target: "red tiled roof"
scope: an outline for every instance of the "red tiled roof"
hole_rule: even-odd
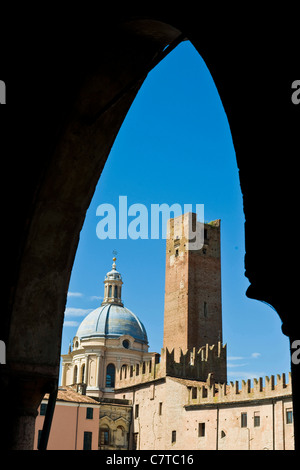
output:
[[[99,402],[90,397],[81,394],[76,392],[72,387],[66,386],[64,387],[60,387],[58,390],[57,401],[69,402],[82,403],[99,404]],[[44,395],[44,399],[49,399],[49,394]]]

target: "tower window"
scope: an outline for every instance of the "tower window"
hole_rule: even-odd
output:
[[[204,437],[205,435],[205,423],[198,423],[198,437]]]
[[[114,288],[114,297],[117,298],[118,296],[118,289],[116,285]]]
[[[172,433],[171,439],[171,443],[175,443],[176,441],[176,430],[173,430]]]
[[[108,297],[112,297],[112,285],[109,285]]]
[[[241,427],[247,427],[247,413],[241,413]]]
[[[292,410],[288,409],[286,412],[286,424],[292,424],[293,422],[293,414]]]
[[[260,425],[260,413],[258,412],[254,412],[254,427],[259,427]]]

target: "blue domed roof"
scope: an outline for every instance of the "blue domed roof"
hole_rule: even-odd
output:
[[[147,334],[144,326],[137,316],[128,309],[122,306],[111,303],[107,304],[103,305],[90,313],[82,322],[77,331],[76,336],[80,338],[101,337],[115,338],[124,335],[130,335],[137,341],[143,343],[148,344]]]

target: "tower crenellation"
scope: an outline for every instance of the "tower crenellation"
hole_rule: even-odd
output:
[[[160,359],[158,354],[154,355],[151,360],[128,366],[122,370],[120,370],[116,380],[116,389],[148,382],[168,376],[205,382],[208,378],[213,376],[215,380],[221,383],[226,382],[226,375],[224,376],[223,364],[226,359],[226,345],[217,344],[219,345],[206,345],[202,347],[196,352],[196,349],[183,351],[179,348],[178,355],[179,359],[175,360],[175,350],[162,349]]]

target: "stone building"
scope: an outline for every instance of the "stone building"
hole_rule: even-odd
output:
[[[196,214],[189,213],[169,221],[166,255],[165,306],[164,317],[164,341],[161,354],[148,352],[148,341],[146,332],[140,320],[123,305],[121,298],[122,279],[116,268],[114,259],[113,269],[105,277],[104,301],[101,306],[86,317],[79,328],[73,342],[73,350],[63,357],[63,385],[73,385],[100,402],[100,420],[99,449],[183,450],[200,449],[293,449],[294,443],[291,376],[287,382],[284,374],[265,378],[243,381],[241,388],[238,382],[227,384],[226,345],[222,345],[222,319],[220,241],[220,219],[203,225],[203,245],[197,250],[191,250],[183,227],[197,225]]]
[[[122,301],[122,276],[116,269],[116,258],[114,258],[112,268],[105,276],[104,285],[104,299],[101,306],[87,315],[80,325],[74,338],[72,347],[66,355],[62,355],[62,386],[72,386],[82,393],[95,399],[100,403],[99,449],[128,449],[128,441],[131,419],[131,407],[126,399],[115,399],[115,384],[117,373],[120,379],[126,378],[127,370],[129,375],[133,373],[138,374],[143,372],[143,364],[157,358],[157,354],[148,352],[148,340],[146,331],[143,324],[135,314],[125,307]]]
[[[207,380],[200,381],[197,377],[203,362],[220,359],[223,353],[221,348],[217,352],[214,347],[204,347],[197,355],[193,364],[189,364],[189,353],[181,354],[179,362],[174,361],[173,351],[163,350],[160,362],[150,371],[146,370],[144,375],[120,380],[117,386],[116,395],[131,401],[133,409],[130,448],[143,450],[293,450],[293,424],[291,378],[286,384],[285,375],[277,376],[277,384],[274,377],[254,379],[252,388],[250,380],[243,381],[240,388],[238,382],[228,384],[215,382],[212,374],[208,374]],[[186,378],[194,375],[196,379]]]

